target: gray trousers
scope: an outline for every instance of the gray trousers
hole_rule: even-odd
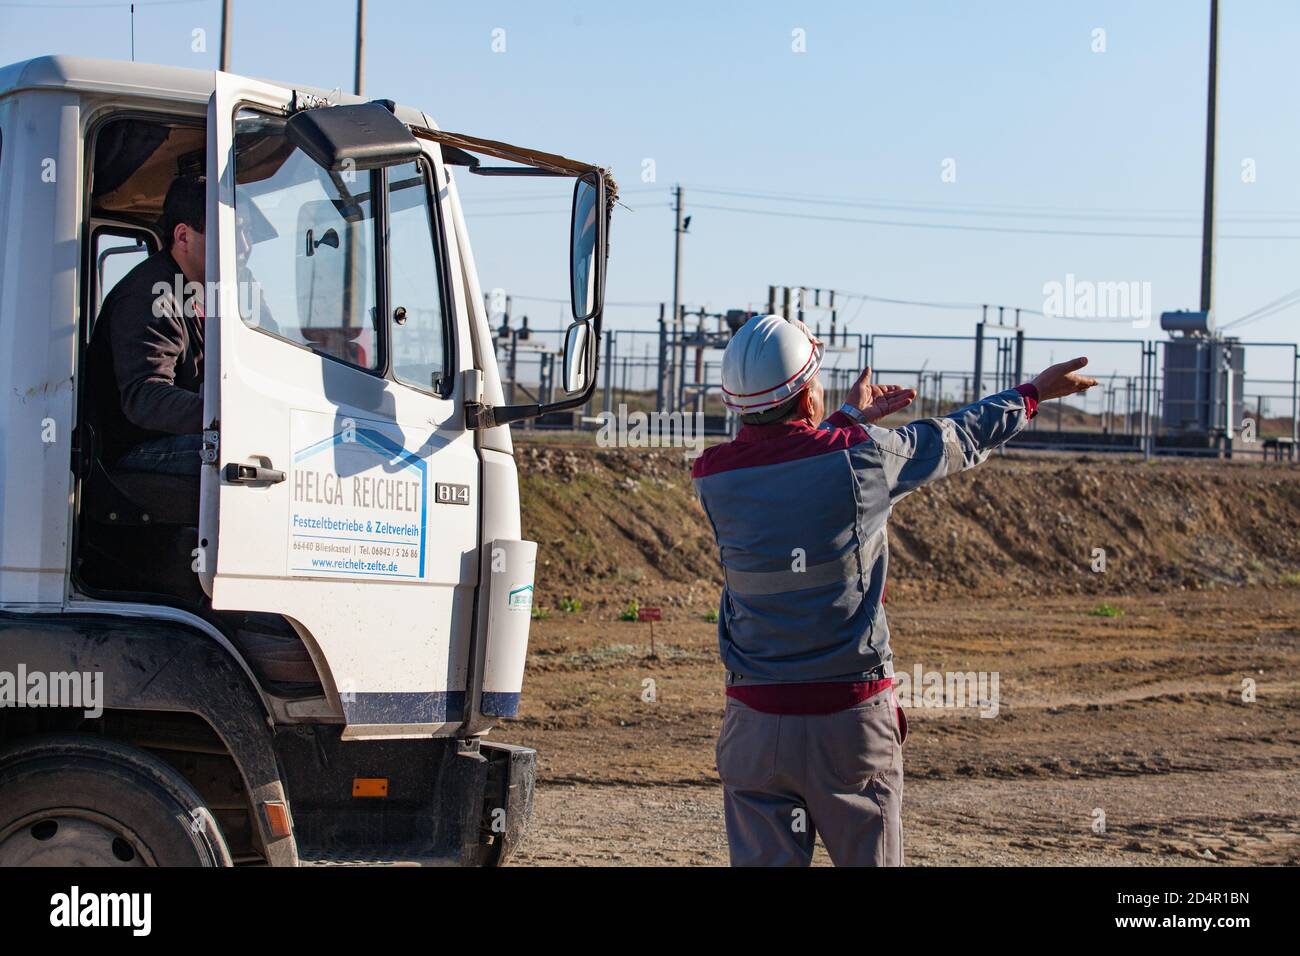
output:
[[[833,714],[792,716],[762,713],[728,697],[717,748],[717,765],[724,787],[725,819],[732,866],[808,866],[811,861],[818,832],[836,866],[901,866],[903,862],[901,814],[903,780],[901,752],[907,725],[888,690],[857,706]]]

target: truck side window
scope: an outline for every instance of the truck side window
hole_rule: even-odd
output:
[[[94,253],[95,257],[97,301],[95,313],[97,319],[100,304],[116,284],[133,268],[145,260],[152,251],[141,236],[128,236],[102,230],[95,233]]]
[[[400,382],[428,391],[442,391],[448,374],[446,330],[442,305],[439,258],[435,244],[435,223],[429,205],[425,162],[417,161],[388,169],[389,229],[389,253],[392,367],[394,376]]]
[[[375,277],[375,219],[372,189],[380,174],[352,171],[329,173],[287,141],[283,120],[244,109],[235,122],[236,246],[239,312],[247,325],[368,371],[382,368]]]

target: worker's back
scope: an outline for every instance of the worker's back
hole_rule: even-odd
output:
[[[883,602],[888,562],[886,525],[893,503],[919,486],[976,464],[1026,425],[1032,410],[1027,394],[1012,388],[942,418],[920,420],[898,430],[857,424],[842,412],[835,412],[820,429],[804,421],[744,426],[734,441],[707,449],[696,461],[692,477],[717,539],[725,580],[719,615],[720,652],[733,680],[755,683],[856,680],[892,674],[892,654]]]
[[[719,617],[720,650],[727,669],[754,682],[852,679],[891,660],[881,599],[887,560],[884,527],[890,500],[876,447],[862,427],[816,429],[807,424],[746,425],[733,442],[710,448],[697,460],[692,476],[717,538],[726,581]]]

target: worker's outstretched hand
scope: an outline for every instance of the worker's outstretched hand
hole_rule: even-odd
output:
[[[1084,392],[1098,384],[1096,379],[1077,374],[1078,370],[1086,366],[1089,362],[1084,356],[1050,366],[1031,381],[1037,388],[1039,400],[1046,401]]]
[[[847,393],[846,401],[860,410],[867,422],[874,422],[905,408],[915,399],[917,393],[914,389],[906,388],[896,385],[878,385],[871,382],[872,369],[868,366]]]

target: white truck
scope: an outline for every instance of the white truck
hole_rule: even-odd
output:
[[[595,385],[609,219],[617,189],[605,168],[439,129],[426,113],[392,103],[196,70],[56,56],[0,67],[0,640],[0,864],[203,865],[369,862],[488,864],[503,862],[518,845],[531,812],[536,752],[483,739],[518,708],[530,619],[536,544],[523,539],[509,422],[586,404]],[[100,305],[116,278],[160,248],[159,219],[168,185],[179,175],[206,175],[203,410],[200,478],[113,470],[95,428],[103,401],[87,383]],[[566,235],[573,306],[555,403],[506,406],[453,168],[459,175],[560,177],[573,180],[573,213]]]

